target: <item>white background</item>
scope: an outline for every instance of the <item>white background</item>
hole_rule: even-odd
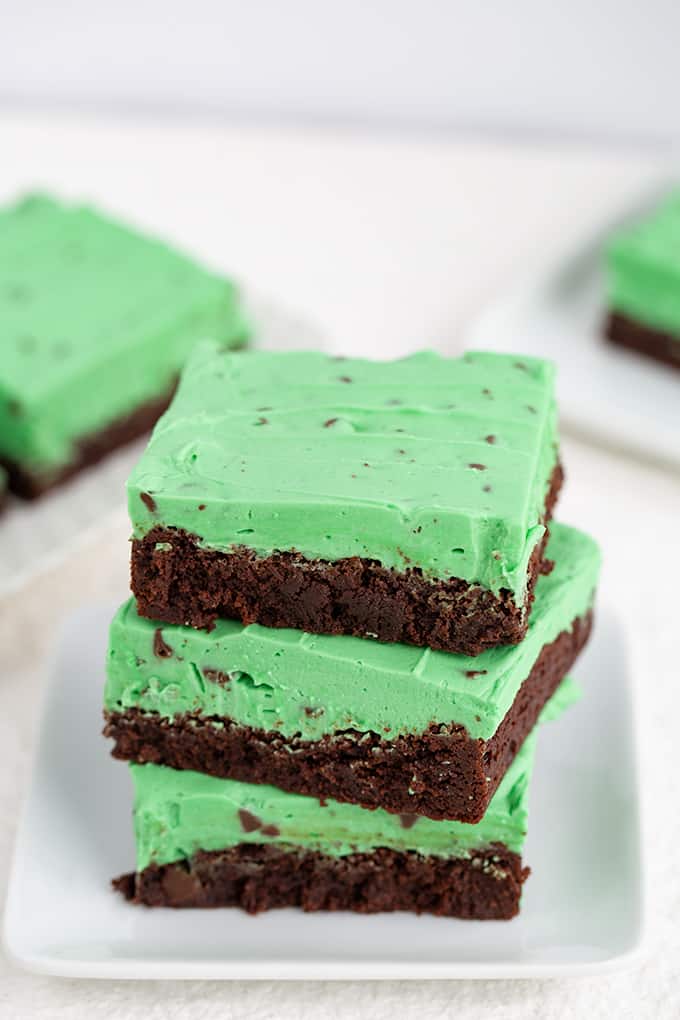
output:
[[[108,3],[85,0],[4,0],[0,5],[0,101],[32,101],[135,110],[144,109],[343,121],[382,127],[387,125],[477,129],[622,140],[676,140],[680,134],[680,60],[680,6],[676,0],[455,0],[191,0],[118,0]]]

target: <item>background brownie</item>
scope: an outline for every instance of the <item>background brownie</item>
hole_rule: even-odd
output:
[[[156,240],[142,236],[86,207],[65,205],[43,196],[32,196],[0,212],[0,313],[2,324],[2,361],[0,365],[0,462],[8,469],[10,486],[22,497],[33,498],[123,443],[150,429],[169,401],[186,356],[198,338],[208,333],[227,346],[243,342],[247,333],[234,283],[216,276]]]

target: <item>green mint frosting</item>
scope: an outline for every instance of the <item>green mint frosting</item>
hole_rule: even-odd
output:
[[[676,191],[660,205],[653,214],[640,222],[617,233],[610,241],[606,250],[607,288],[607,301],[610,308],[650,327],[676,334],[680,342],[680,191]]]
[[[221,619],[210,633],[179,626],[161,625],[138,616],[133,599],[122,605],[111,625],[104,708],[121,712],[131,707],[171,719],[186,712],[216,719],[227,718],[246,726],[311,740],[343,730],[371,731],[388,736],[424,731],[431,723],[459,723],[475,738],[490,739],[505,715],[543,648],[590,608],[599,570],[599,553],[594,541],[584,534],[562,524],[553,524],[547,554],[556,561],[552,573],[539,579],[528,634],[520,644],[488,650],[474,658],[461,655],[344,636],[313,635],[294,630],[268,628]]]
[[[271,786],[251,784],[148,764],[130,766],[135,788],[134,814],[138,869],[190,858],[195,852],[225,849],[241,843],[272,843],[291,848],[301,847],[336,857],[383,847],[447,857],[465,857],[498,841],[517,853],[521,851],[526,831],[529,782],[532,768],[537,734],[535,729],[526,739],[504,777],[479,824],[432,820],[424,817],[392,815],[380,809],[370,810],[328,799],[323,804],[311,797],[285,792]],[[545,708],[541,720],[556,717],[577,695],[569,681],[565,681]]]
[[[208,342],[198,346],[186,367],[173,405],[159,423],[128,484],[129,510],[135,535],[140,538],[156,525],[179,528],[198,536],[204,547],[226,551],[242,545],[261,555],[293,548],[308,558],[330,561],[356,556],[377,560],[388,568],[418,567],[434,578],[458,577],[493,590],[510,589],[519,605],[525,598],[528,559],[545,532],[541,519],[557,449],[553,365],[536,359],[476,352],[452,359],[427,350],[392,362],[334,358],[316,353],[249,352],[235,356]]]
[[[158,241],[141,236],[86,207],[65,205],[46,197],[32,196],[0,212],[0,333],[2,352],[0,371],[0,457],[18,461],[35,472],[49,472],[72,460],[78,441],[168,391],[195,342],[208,335],[224,343],[244,340],[245,328],[237,291],[230,281],[219,278]]]

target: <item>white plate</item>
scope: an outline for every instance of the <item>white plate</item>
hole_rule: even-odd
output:
[[[495,302],[470,325],[464,335],[464,347],[523,353],[553,360],[558,364],[558,403],[563,424],[567,429],[636,455],[680,466],[680,373],[633,352],[619,349],[603,340],[600,331],[606,308],[602,267],[604,242],[614,229],[650,213],[669,188],[667,178],[650,185],[638,199],[594,226],[592,232],[572,251],[557,258],[543,274],[520,285]]]
[[[109,456],[100,464],[79,474],[71,481],[33,503],[13,501],[10,507],[0,518],[0,599],[20,589],[35,576],[58,563],[75,547],[109,526],[112,519],[125,503],[124,483],[142,450],[145,440],[140,440]],[[254,328],[255,345],[268,349],[290,349],[323,348],[324,344],[320,331],[301,318],[258,295],[248,294],[245,299]]]
[[[557,722],[546,724],[540,736],[530,808],[530,832],[524,857],[534,870],[525,888],[521,917],[511,922],[470,922],[402,914],[362,917],[347,913],[307,915],[289,909],[251,917],[237,910],[199,911],[150,910],[129,905],[109,888],[109,878],[132,868],[131,786],[125,765],[111,759],[100,733],[103,664],[110,607],[81,610],[67,624],[50,682],[32,783],[18,833],[5,917],[5,947],[16,962],[32,970],[64,976],[123,978],[232,978],[301,979],[530,977],[598,972],[624,963],[639,952],[642,933],[642,890],[637,773],[633,736],[630,680],[623,631],[613,615],[601,611],[592,643],[575,672],[586,696]]]

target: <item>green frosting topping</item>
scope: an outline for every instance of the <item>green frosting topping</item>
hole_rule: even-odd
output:
[[[230,281],[219,278],[158,241],[143,237],[84,206],[67,206],[46,197],[32,196],[0,212],[0,337],[3,357],[0,367],[0,456],[20,462],[36,472],[48,472],[72,460],[77,442],[169,390],[196,340],[209,336],[227,344],[245,339],[246,331],[236,289]]]
[[[340,359],[315,353],[251,352],[233,357],[208,341],[197,348],[184,371],[177,397],[160,423],[128,483],[129,512],[137,538],[158,525],[179,528],[198,536],[204,547],[226,551],[242,545],[262,555],[293,548],[309,559],[335,560],[355,556],[378,560],[387,568],[419,567],[434,578],[458,577],[493,590],[509,589],[519,604],[525,597],[528,559],[545,532],[541,520],[557,447],[553,365],[536,359],[476,352],[450,359],[428,350],[393,362]]]
[[[188,713],[216,719],[227,718],[245,726],[311,739],[346,730],[371,731],[388,736],[423,732],[431,723],[463,725],[473,738],[490,739],[504,717],[543,648],[590,608],[599,570],[599,551],[587,535],[561,524],[553,524],[547,554],[557,562],[552,573],[539,579],[527,637],[518,645],[490,649],[475,658],[414,647],[343,636],[313,635],[294,630],[273,629],[221,619],[210,633],[180,626],[160,625],[139,616],[131,599],[119,610],[111,626],[105,697],[106,710],[122,712],[131,707],[168,718]]]
[[[370,810],[329,799],[322,803],[311,797],[285,792],[271,786],[251,784],[148,764],[130,766],[135,788],[135,827],[138,871],[152,863],[161,864],[189,858],[196,852],[225,849],[241,843],[273,843],[292,848],[301,847],[336,857],[383,847],[447,857],[464,857],[497,841],[520,853],[526,832],[529,781],[533,764],[536,729],[526,739],[494,795],[481,822],[473,824],[445,820],[437,821],[412,815],[393,815],[380,809]],[[541,719],[554,717],[576,697],[573,687],[566,680],[546,708]]]
[[[606,248],[607,298],[609,307],[653,328],[680,335],[680,191],[676,191],[663,202],[652,215],[640,222],[617,233]]]

